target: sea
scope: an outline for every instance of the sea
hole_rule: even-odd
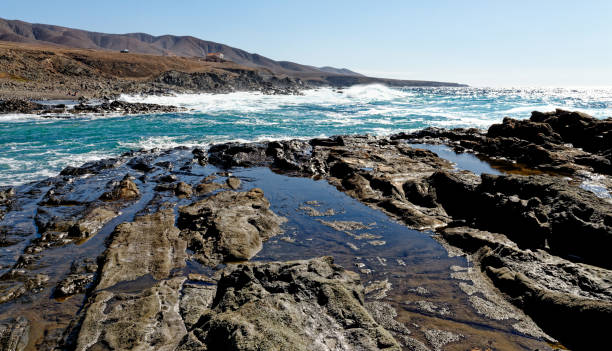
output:
[[[598,118],[612,117],[612,88],[481,88],[477,87],[391,88],[380,85],[364,85],[344,89],[322,88],[304,91],[302,95],[265,95],[254,92],[240,92],[225,94],[185,94],[170,96],[121,96],[120,100],[181,106],[187,108],[186,112],[137,115],[87,115],[69,118],[44,118],[39,116],[22,114],[0,115],[0,185],[18,185],[56,175],[67,165],[77,166],[86,162],[118,155],[130,150],[174,147],[179,146],[205,146],[215,143],[234,141],[254,141],[319,137],[343,134],[362,134],[383,135],[412,131],[430,126],[450,128],[457,127],[473,127],[485,129],[492,124],[501,122],[505,116],[520,119],[529,118],[532,110],[551,111],[557,108],[582,111]]]

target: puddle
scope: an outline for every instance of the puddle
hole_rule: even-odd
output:
[[[359,272],[366,287],[373,283],[387,281],[391,286],[383,301],[391,303],[398,313],[398,320],[408,326],[413,332],[412,336],[427,344],[427,337],[435,330],[445,330],[462,335],[462,339],[446,346],[445,350],[468,350],[476,345],[506,350],[549,349],[545,343],[519,334],[512,326],[517,320],[492,320],[478,313],[469,302],[470,297],[460,288],[461,281],[450,277],[458,267],[465,270],[471,266],[464,257],[449,257],[447,252],[429,233],[416,231],[396,222],[380,211],[375,210],[340,192],[325,181],[290,177],[276,174],[266,168],[234,169],[234,176],[240,177],[245,187],[258,187],[263,189],[275,212],[288,218],[288,222],[284,225],[285,233],[270,240],[253,260],[257,261],[292,260],[309,258],[325,255],[333,255],[335,262],[348,269]],[[318,208],[335,210],[333,215],[322,217],[313,216],[299,208],[316,202]],[[376,245],[367,237],[357,239],[367,234],[378,237]],[[331,227],[324,222],[333,222],[342,224]]]
[[[612,203],[612,197],[609,185],[612,181],[602,175],[585,172],[580,172],[577,177],[572,178],[568,174],[551,172],[534,169],[521,164],[499,159],[494,159],[480,155],[469,153],[457,153],[448,146],[440,144],[416,144],[408,144],[413,147],[429,150],[437,154],[438,156],[451,162],[455,165],[455,169],[470,171],[478,175],[485,173],[497,175],[506,174],[529,175],[550,175],[564,178],[583,189],[593,193],[598,197],[606,200]]]
[[[441,158],[445,159],[453,163],[458,170],[465,170],[470,171],[478,175],[485,173],[497,175],[503,174],[502,172],[494,167],[488,162],[479,159],[476,155],[468,153],[455,153],[450,147],[440,144],[412,144],[411,142],[410,147],[425,149],[436,153]]]

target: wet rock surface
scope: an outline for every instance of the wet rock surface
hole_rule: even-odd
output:
[[[105,289],[123,281],[130,281],[149,274],[157,280],[167,278],[172,270],[184,266],[186,242],[179,237],[180,232],[174,225],[175,219],[173,209],[167,208],[153,214],[137,217],[133,222],[120,224],[111,235],[111,241],[105,253],[103,264],[97,289]]]
[[[161,281],[154,286],[137,293],[115,293],[107,291],[98,292],[90,299],[75,338],[68,340],[67,345],[74,350],[84,350],[107,349],[115,350],[126,349],[141,349],[174,350],[181,338],[185,333],[185,327],[179,313],[179,289],[184,279],[180,278]]]
[[[535,111],[528,120],[504,119],[502,124],[492,125],[486,133],[476,129],[455,129],[449,130],[434,128],[429,128],[410,134],[400,134],[391,138],[398,140],[409,140],[413,142],[440,142],[445,143],[461,152],[472,150],[491,156],[510,159],[534,168],[569,174],[585,170],[610,175],[612,171],[612,118],[600,120],[580,112],[563,111],[559,109],[553,112],[544,113]]]
[[[599,197],[562,177],[554,175],[525,176],[519,175],[493,175],[483,174],[479,177],[468,171],[453,171],[449,165],[429,151],[411,148],[403,142],[446,142],[460,151],[475,150],[490,157],[513,159],[531,166],[568,174],[578,174],[582,171],[609,174],[609,143],[599,143],[610,138],[611,120],[597,120],[587,115],[559,110],[548,114],[534,113],[529,121],[504,120],[504,124],[492,126],[486,134],[476,130],[445,130],[429,129],[409,135],[402,134],[386,138],[340,136],[307,142],[293,141],[262,144],[226,144],[211,148],[210,162],[226,167],[265,165],[291,173],[323,177],[348,194],[371,206],[379,208],[417,229],[439,229],[465,226],[477,231],[484,230],[503,234],[520,255],[508,255],[503,258],[514,263],[483,268],[499,289],[504,290],[504,281],[495,277],[522,274],[519,268],[526,259],[536,266],[546,266],[545,260],[534,259],[530,252],[538,252],[572,264],[571,271],[583,280],[599,282],[580,286],[592,294],[608,287],[611,274],[607,252],[612,245],[612,207],[608,199]],[[536,270],[532,279],[547,281],[559,279],[563,288],[542,304],[531,302],[528,309],[516,296],[509,299],[538,320],[537,315],[560,315],[567,310],[584,311],[581,328],[591,328],[590,337],[594,344],[604,341],[597,319],[588,317],[587,306],[569,302],[576,295],[575,277],[544,268]],[[545,318],[544,327],[573,347],[584,342],[565,333],[571,328],[559,318]],[[487,240],[470,235],[457,241],[457,235],[442,235],[454,245],[469,250],[487,247]],[[610,296],[591,296],[588,305],[599,313],[598,318],[609,319]],[[541,295],[551,287],[514,288],[515,295]],[[597,139],[594,146],[585,146],[589,137]],[[588,267],[584,263],[599,266],[592,269],[579,269],[575,267]],[[503,271],[494,271],[501,266],[505,267]],[[577,129],[573,135],[568,131]],[[568,143],[584,148],[578,149]]]
[[[177,224],[182,231],[182,236],[188,240],[190,249],[194,252],[197,259],[206,264],[220,263],[226,261],[235,261],[248,260],[261,250],[264,241],[281,232],[280,225],[286,220],[272,212],[269,208],[270,204],[264,196],[262,189],[255,188],[245,192],[238,192],[226,191],[218,193],[198,202],[180,208]]]
[[[584,170],[607,177],[600,163],[577,162],[577,157],[607,158],[607,143],[586,146],[588,138],[607,140],[607,120],[595,122],[584,115],[558,112],[532,116],[530,121],[507,121],[487,134],[473,130],[428,130],[389,137],[351,136],[245,144],[231,143],[209,147],[129,152],[119,157],[67,168],[57,177],[0,191],[0,320],[0,340],[41,349],[114,349],[118,348],[188,350],[233,345],[234,349],[252,349],[257,345],[296,345],[295,349],[378,349],[447,350],[473,347],[507,349],[552,349],[543,340],[582,350],[606,342],[605,322],[612,317],[612,273],[607,254],[612,234],[612,204],[576,183]],[[509,145],[509,143],[545,149],[550,160],[536,175],[473,173],[408,142],[445,142],[456,150],[478,150],[480,157],[512,157],[512,149],[465,145]],[[376,209],[412,228],[427,232],[416,234],[434,244],[431,234],[446,248],[408,247],[406,239],[389,233],[410,229],[391,226],[389,218],[361,216]],[[331,254],[346,267],[354,267],[366,283],[326,258],[299,260]],[[337,193],[334,187],[357,201],[345,196],[331,207],[323,194]],[[571,136],[565,127],[586,129]],[[36,337],[24,337],[27,324]],[[257,260],[237,266],[234,261]]]
[[[201,349],[203,344],[208,349],[248,350],[259,349],[324,350],[400,350],[400,346],[390,333],[377,323],[368,312],[364,304],[363,288],[358,275],[335,265],[330,257],[282,263],[257,263],[241,265],[225,271],[218,283],[217,291],[209,310],[200,316],[198,323],[189,329],[189,335],[182,343],[180,350]]]
[[[89,285],[94,282],[95,274],[98,268],[98,265],[94,259],[88,258],[82,260],[74,261],[71,266],[69,274],[58,283],[54,291],[54,296],[59,297],[65,297],[85,292]]]

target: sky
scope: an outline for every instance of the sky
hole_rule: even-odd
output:
[[[612,86],[612,0],[555,0],[473,1],[469,0],[393,1],[330,0],[288,1],[184,1],[132,0],[76,1],[0,0],[0,17],[38,23],[44,23],[108,33],[144,32],[155,35],[169,34],[193,36],[230,45],[251,52],[255,52],[276,60],[285,60],[317,66],[345,67],[367,75],[401,79],[417,79],[459,82],[477,86],[536,86],[561,87]]]

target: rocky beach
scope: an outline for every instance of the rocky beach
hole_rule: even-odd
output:
[[[6,350],[106,350],[111,349],[226,350],[518,350],[591,349],[607,344],[607,321],[612,319],[612,268],[607,253],[612,245],[612,119],[597,119],[583,113],[560,110],[534,113],[527,120],[505,119],[485,130],[429,128],[383,136],[355,135],[270,141],[131,151],[118,156],[64,168],[58,176],[0,189],[0,348]],[[94,111],[84,103],[73,109],[101,113],[111,110],[134,114],[175,108],[105,101]],[[49,109],[28,104],[29,111]]]
[[[612,310],[612,68],[610,4],[604,1],[427,2],[245,1],[240,2],[154,1],[53,2],[35,0],[0,2],[0,351],[379,351],[558,351],[607,350]]]

